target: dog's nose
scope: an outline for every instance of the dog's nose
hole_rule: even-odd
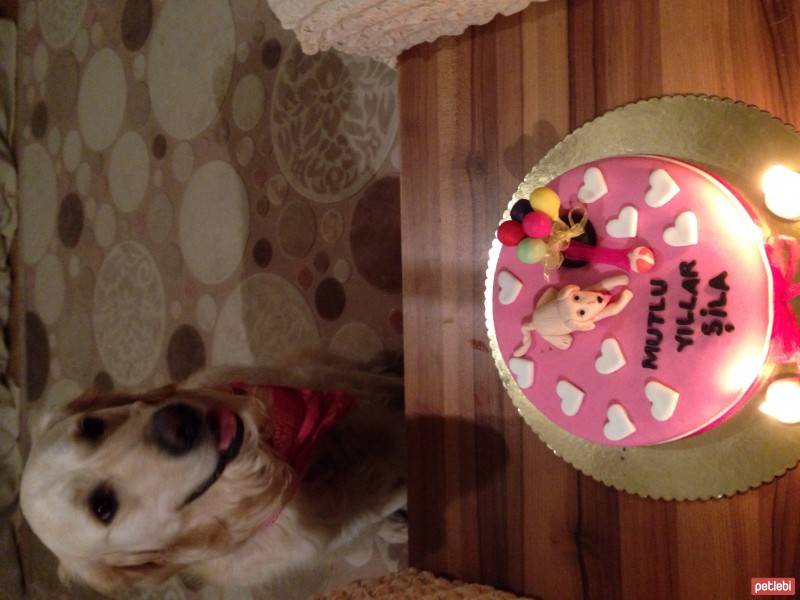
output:
[[[155,412],[152,418],[152,430],[156,444],[162,450],[171,455],[178,456],[185,454],[194,448],[201,436],[203,429],[203,418],[199,411],[188,405],[179,403],[175,403],[164,407]]]

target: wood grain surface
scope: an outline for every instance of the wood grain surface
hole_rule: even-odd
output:
[[[482,312],[486,254],[502,209],[529,168],[567,132],[603,112],[638,99],[673,93],[699,93],[725,96],[752,103],[800,127],[800,3],[789,0],[554,0],[451,37],[411,49],[400,60],[405,357],[410,450],[410,549],[412,565],[548,600],[596,599],[750,598],[750,577],[800,576],[800,469],[770,484],[730,499],[688,503],[653,501],[618,492],[583,476],[552,454],[520,420],[502,389],[487,344]]]

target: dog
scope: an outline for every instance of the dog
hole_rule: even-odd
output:
[[[284,577],[334,555],[372,531],[405,505],[405,456],[402,386],[395,377],[306,366],[287,368],[215,369],[180,385],[168,385],[143,394],[87,392],[58,410],[48,412],[32,433],[33,442],[20,487],[20,508],[33,531],[59,559],[59,576],[66,582],[78,581],[108,596],[118,597],[132,587],[154,587],[177,573],[195,589],[203,584],[249,586]]]
[[[612,301],[611,289],[629,284],[628,275],[619,275],[607,278],[584,290],[574,284],[568,284],[561,288],[548,288],[537,301],[530,319],[522,327],[523,340],[519,347],[514,351],[513,356],[518,357],[523,356],[530,348],[532,344],[531,333],[535,331],[546,341],[560,350],[567,350],[572,344],[571,333],[577,331],[589,331],[595,328],[596,322],[617,314],[623,310],[634,296],[627,287],[622,291],[617,299]]]

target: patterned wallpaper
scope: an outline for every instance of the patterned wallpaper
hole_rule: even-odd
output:
[[[22,4],[20,108],[18,136],[23,198],[21,226],[28,342],[28,397],[30,401],[97,380],[103,386],[148,386],[184,376],[206,364],[251,363],[304,349],[326,349],[362,362],[401,348],[397,118],[394,72],[378,63],[333,53],[303,56],[289,32],[281,30],[261,0],[127,0],[39,0]]]
[[[379,360],[399,365],[402,335],[396,83],[394,72],[382,64],[333,52],[310,56],[302,54],[291,32],[283,31],[262,0],[22,0],[20,10],[18,107],[16,141],[20,173],[20,236],[25,314],[26,396],[32,411],[74,395],[93,382],[100,388],[144,388],[183,378],[206,365],[258,363],[292,353],[320,349],[363,363]]]

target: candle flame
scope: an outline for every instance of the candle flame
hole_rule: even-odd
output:
[[[762,412],[785,424],[793,424],[800,423],[800,381],[796,378],[784,378],[772,382],[767,389],[766,393],[765,400],[759,407]]]
[[[768,209],[777,216],[789,220],[800,220],[800,174],[784,165],[774,165],[765,172],[761,179],[761,186],[765,196],[765,202]]]

